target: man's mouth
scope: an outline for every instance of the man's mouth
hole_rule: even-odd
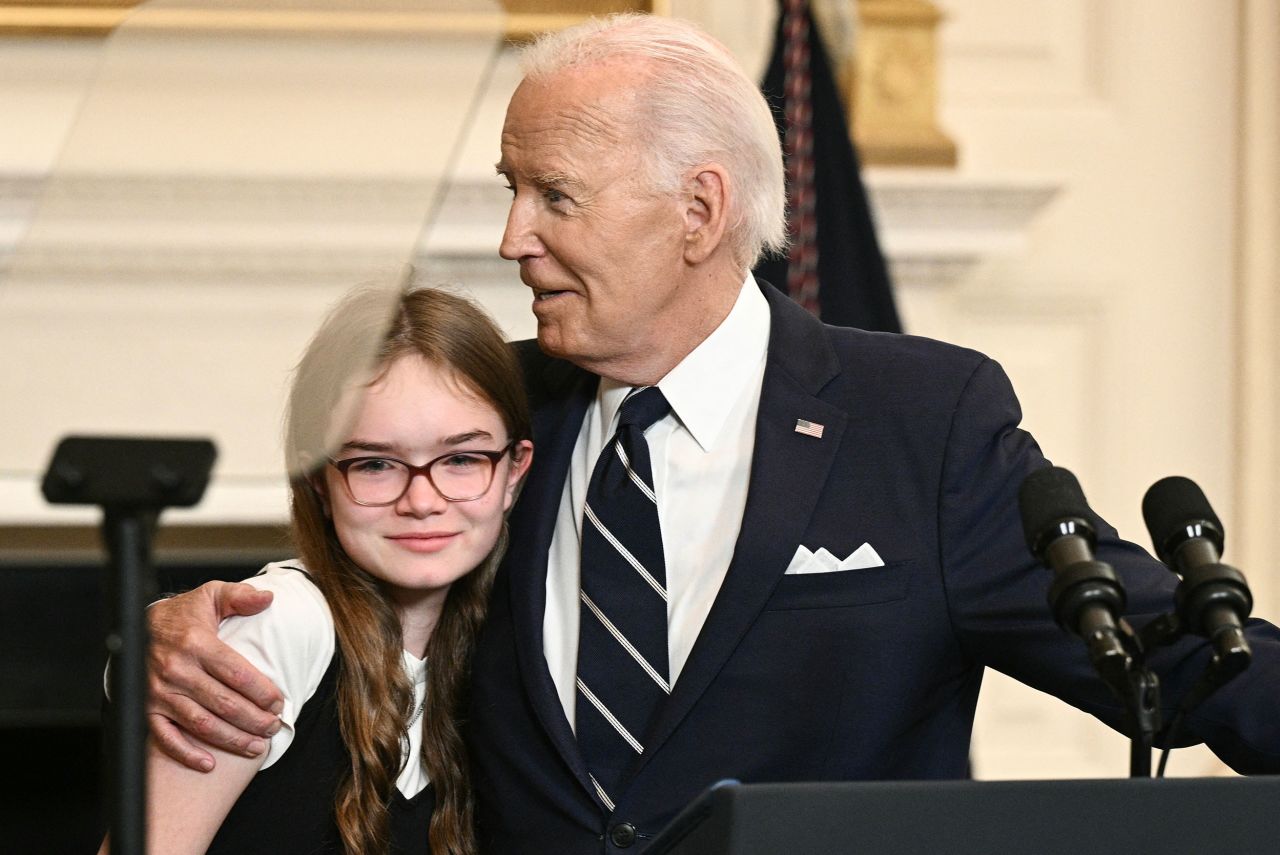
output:
[[[545,290],[535,290],[534,294],[535,302],[539,302],[553,298],[559,295],[571,293],[567,291]]]

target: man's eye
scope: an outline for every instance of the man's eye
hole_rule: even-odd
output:
[[[543,194],[548,203],[555,204],[568,199],[565,195],[559,191],[554,189],[549,188],[543,191]]]

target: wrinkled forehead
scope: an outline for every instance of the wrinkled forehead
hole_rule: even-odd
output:
[[[549,74],[526,77],[515,92],[508,107],[502,135],[503,156],[518,150],[565,147],[589,153],[591,149],[614,149],[632,142],[635,134],[633,121],[643,109],[643,73],[616,60],[566,68]]]

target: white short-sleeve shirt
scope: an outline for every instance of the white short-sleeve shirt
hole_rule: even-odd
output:
[[[284,698],[280,729],[271,739],[261,770],[270,767],[288,750],[294,739],[294,726],[303,707],[315,693],[329,665],[335,651],[335,630],[331,612],[321,592],[302,571],[304,566],[297,560],[271,563],[245,582],[261,590],[271,591],[274,596],[271,606],[259,614],[245,617],[235,616],[223,621],[219,629],[220,638],[243,656],[277,686]],[[397,788],[408,799],[427,786],[428,778],[420,760],[421,721],[409,729],[409,743],[403,756],[420,759],[404,764],[397,781]],[[414,685],[414,708],[425,698],[426,662],[403,651],[404,666]]]

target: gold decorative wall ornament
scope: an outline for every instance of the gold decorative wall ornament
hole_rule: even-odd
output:
[[[144,18],[136,23],[144,27],[234,31],[359,33],[488,32],[492,26],[491,16],[478,12],[423,11],[422,5],[407,0],[400,9],[391,9],[382,2],[376,11],[362,10],[359,3],[278,4],[276,8],[264,8],[247,1],[242,5],[200,5],[149,4]],[[137,0],[46,0],[31,3],[0,0],[0,35],[106,36],[142,4]],[[503,0],[493,6],[504,10],[508,38],[519,40],[547,31],[566,28],[593,14],[634,11],[669,14],[670,0]]]
[[[937,91],[936,28],[943,16],[929,0],[857,0],[858,30],[853,66],[844,73],[846,100],[852,120],[851,136],[865,165],[952,166],[956,165],[956,144],[938,128],[936,115]]]

